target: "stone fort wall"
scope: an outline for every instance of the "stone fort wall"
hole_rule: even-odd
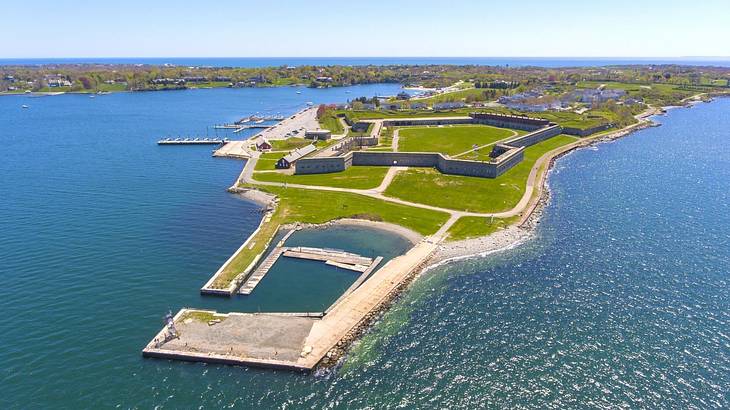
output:
[[[395,152],[356,151],[341,156],[316,158],[303,158],[296,162],[295,174],[312,174],[341,172],[352,166],[393,166],[426,167],[435,168],[445,174],[491,178],[495,178],[505,172],[524,158],[524,147],[517,147],[509,150],[491,162],[486,162],[448,158],[439,153]]]
[[[311,174],[341,172],[352,166],[399,166],[435,168],[445,174],[491,178],[496,178],[523,160],[525,147],[538,143],[561,133],[563,128],[544,120],[495,114],[477,119],[470,117],[443,119],[434,118],[414,119],[397,119],[384,121],[383,126],[438,125],[478,123],[513,128],[542,126],[525,135],[512,138],[502,143],[497,157],[488,162],[475,161],[449,158],[439,153],[352,151],[340,156],[302,158],[295,163],[295,174]]]

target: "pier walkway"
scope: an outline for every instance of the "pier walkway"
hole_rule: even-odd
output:
[[[373,259],[355,254],[338,250],[303,247],[298,247],[294,248],[289,248],[284,252],[284,256],[288,257],[327,262],[329,261],[341,264],[354,265],[359,265],[368,266],[372,264]]]
[[[253,272],[239,290],[238,293],[244,295],[248,295],[252,293],[254,289],[269,271],[282,254],[289,249],[285,247],[276,247],[261,263],[257,269]]]
[[[244,295],[249,295],[269,271],[281,255],[290,248],[284,247],[285,241],[296,231],[292,229],[286,233],[282,239],[278,242],[276,246],[269,254],[259,265],[249,277],[239,290],[238,293]]]

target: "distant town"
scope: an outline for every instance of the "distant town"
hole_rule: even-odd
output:
[[[589,103],[601,103],[611,100],[631,104],[644,102],[664,104],[676,102],[689,95],[728,87],[730,69],[722,67],[692,67],[677,65],[643,65],[563,68],[559,69],[536,67],[424,65],[362,66],[291,66],[252,68],[195,67],[139,65],[65,64],[32,66],[0,66],[0,94],[77,92],[82,93],[101,93],[125,91],[153,91],[195,88],[298,86],[322,88],[374,83],[396,83],[424,89],[421,98],[411,101],[406,93],[385,107],[417,109],[430,107],[436,109],[447,107],[444,103],[461,103],[470,104],[497,100],[508,108],[526,111],[563,110],[576,102]]]

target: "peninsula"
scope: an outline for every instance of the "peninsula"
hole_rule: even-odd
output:
[[[167,325],[143,348],[143,356],[220,363],[247,365],[307,371],[336,363],[350,344],[408,283],[429,265],[504,248],[527,238],[547,198],[545,179],[554,159],[572,150],[625,135],[637,129],[653,125],[649,117],[661,113],[663,106],[693,104],[727,92],[727,72],[700,76],[692,83],[669,68],[641,82],[566,78],[535,82],[463,79],[415,97],[406,94],[387,98],[357,98],[347,103],[308,107],[246,140],[225,142],[213,155],[247,160],[243,169],[230,191],[263,203],[264,215],[258,228],[201,288],[203,294],[226,297],[256,293],[256,287],[279,258],[308,258],[361,273],[357,280],[334,303],[322,312],[228,313],[186,308],[169,317]],[[382,264],[375,258],[332,250],[288,246],[287,239],[300,228],[332,223],[362,224],[398,232],[409,238],[413,245],[407,252]],[[630,78],[648,67],[623,70],[600,68],[595,72]],[[443,74],[437,81],[453,79]]]

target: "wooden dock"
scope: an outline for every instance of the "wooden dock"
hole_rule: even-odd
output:
[[[282,254],[290,248],[284,247],[285,242],[296,230],[292,229],[286,233],[282,239],[278,242],[276,246],[269,254],[259,265],[247,279],[238,291],[239,294],[245,295],[249,295],[264,277]]]
[[[351,253],[339,250],[304,247],[297,247],[295,248],[289,248],[284,254],[284,256],[288,257],[313,260],[327,262],[329,261],[341,264],[370,266],[374,259]]]
[[[237,293],[244,295],[249,295],[260,282],[279,258],[288,248],[284,247],[276,247],[261,263],[241,287]]]

